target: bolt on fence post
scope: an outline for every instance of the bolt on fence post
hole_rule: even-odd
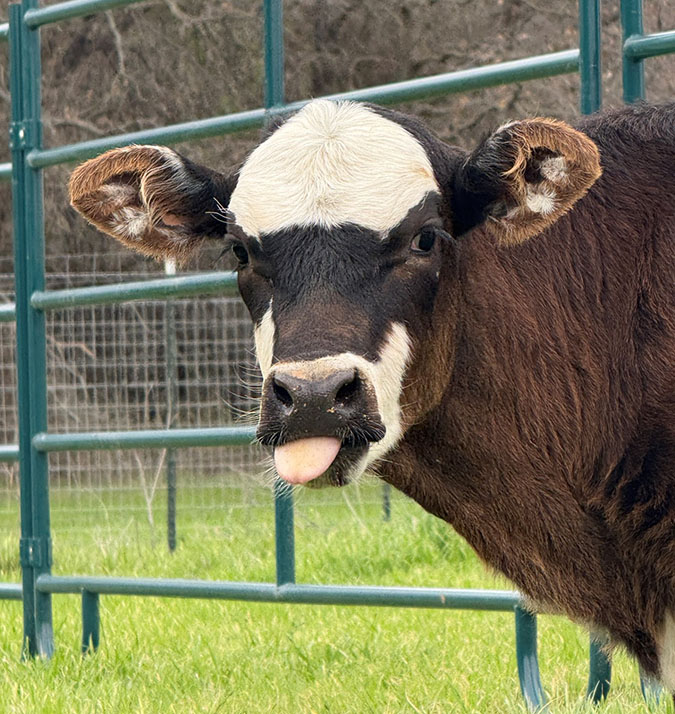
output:
[[[599,110],[602,104],[601,34],[600,0],[579,0],[579,46],[580,50],[579,61],[580,85],[580,107],[582,114],[589,114]]]
[[[175,306],[173,300],[169,299],[165,304],[165,337],[166,359],[167,411],[167,428],[173,428],[177,415],[178,404],[177,400],[178,394],[176,381],[177,377],[177,354]],[[167,452],[166,472],[167,484],[167,539],[169,551],[173,552],[176,548],[176,514],[177,492],[176,457],[175,449],[168,447]],[[166,260],[165,265],[165,275],[170,276],[176,275],[176,264],[174,260]]]
[[[623,98],[626,103],[631,103],[645,98],[644,69],[644,62],[642,58],[634,58],[627,55],[625,46],[622,46],[622,60]],[[643,22],[642,0],[621,0],[622,39],[624,44],[631,37],[644,35]]]
[[[46,347],[44,314],[30,305],[32,292],[44,289],[44,235],[42,171],[28,165],[28,154],[42,145],[40,39],[38,30],[29,30],[24,21],[24,13],[38,6],[38,0],[24,0],[21,4],[10,4],[10,82],[12,101],[11,131],[14,246],[16,294],[17,367],[21,488],[21,526],[20,559],[22,568],[24,627],[24,656],[50,657],[53,652],[53,636],[51,594],[37,591],[36,580],[41,575],[50,573],[52,561],[50,527],[48,464],[47,455],[36,450],[33,445],[33,435],[47,430]]]
[[[264,48],[265,70],[264,102],[268,114],[267,121],[271,119],[275,109],[282,106],[285,98],[284,83],[283,4],[282,0],[264,0]],[[295,582],[294,511],[292,489],[278,480],[274,489],[275,513],[275,533],[276,575],[277,585]]]

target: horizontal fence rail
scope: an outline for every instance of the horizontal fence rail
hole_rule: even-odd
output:
[[[5,322],[13,322],[16,318],[16,307],[14,303],[6,303],[0,305],[0,323]]]
[[[181,276],[107,285],[49,291],[35,291],[31,298],[31,305],[36,309],[43,311],[94,305],[112,304],[138,300],[181,298],[192,297],[198,295],[216,295],[233,296],[238,295],[236,272],[222,271],[189,276]]]
[[[90,432],[63,434],[55,434],[43,433],[35,435],[32,442],[35,449],[42,453],[76,450],[102,450],[148,448],[164,448],[168,447],[179,448],[189,447],[240,446],[250,445],[255,440],[255,427],[239,426],[222,427],[126,431]]]
[[[513,612],[517,606],[522,605],[520,595],[513,591],[421,588],[369,586],[284,584],[172,579],[124,578],[81,576],[61,576],[45,575],[38,578],[36,585],[40,591],[54,593],[79,593],[86,591],[100,594],[224,599],[257,602],[339,605],[463,609]]]
[[[655,33],[650,35],[632,36],[628,37],[624,44],[624,52],[626,56],[632,59],[644,59],[671,53],[675,53],[675,31],[667,31],[669,32]]]
[[[4,583],[0,583],[0,600],[22,600],[22,586],[19,584]]]
[[[19,457],[19,449],[18,445],[0,445],[0,462],[11,462],[18,461]]]
[[[539,79],[578,71],[579,49],[564,51],[474,68],[329,95],[322,98],[334,100],[345,99],[357,101],[369,101],[387,104],[425,99],[453,93],[460,93],[520,81]],[[102,138],[50,149],[32,151],[27,158],[31,168],[43,168],[63,163],[87,159],[109,149],[133,143],[173,143],[222,135],[263,127],[270,110],[261,108],[242,112]],[[309,100],[274,105],[274,114],[291,113],[303,107]]]
[[[29,28],[34,29],[47,24],[80,17],[121,7],[140,3],[145,0],[69,0],[71,1],[56,4],[42,8],[28,10],[24,15],[24,21]]]

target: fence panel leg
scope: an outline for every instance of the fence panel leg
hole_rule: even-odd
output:
[[[166,367],[167,409],[167,428],[174,427],[178,414],[177,354],[176,320],[175,305],[172,300],[168,300],[165,305],[165,333]],[[177,544],[176,527],[177,477],[176,453],[175,449],[169,448],[166,454],[167,502],[167,540],[169,551],[174,552]],[[165,265],[165,275],[170,276],[176,275],[176,264],[174,260],[166,260]]]
[[[645,98],[644,63],[640,58],[635,59],[626,55],[625,49],[622,49],[623,75],[623,98],[626,103],[631,103]],[[621,19],[623,31],[622,36],[624,42],[630,37],[644,34],[642,0],[621,0]]]
[[[12,186],[16,300],[17,360],[17,391],[18,395],[21,499],[21,527],[20,558],[22,567],[24,623],[24,655],[50,657],[53,652],[53,639],[51,594],[36,591],[35,583],[40,575],[50,573],[52,562],[50,528],[48,463],[46,454],[38,452],[33,445],[33,436],[47,429],[46,349],[44,314],[31,306],[31,297],[34,291],[44,289],[44,234],[42,172],[28,164],[28,154],[42,145],[40,40],[39,31],[29,29],[24,21],[24,13],[38,6],[38,0],[23,0],[22,5],[10,4],[10,85],[12,100],[11,114]]]
[[[663,689],[658,681],[646,675],[640,670],[640,682],[641,690],[649,711],[654,711],[659,705],[662,699]]]
[[[383,519],[385,521],[391,521],[391,485],[383,481],[382,490]]]
[[[542,686],[539,669],[537,647],[537,623],[535,615],[518,606],[515,610],[516,652],[519,679],[521,691],[529,711],[544,711],[547,703],[547,699]]]
[[[590,642],[590,650],[589,677],[587,689],[587,697],[595,703],[599,703],[606,698],[610,688],[611,678],[611,661],[606,654],[604,648],[606,641],[599,637],[592,634]]]
[[[87,591],[82,591],[82,643],[81,647],[83,655],[98,649],[100,638],[100,617],[99,594]]]

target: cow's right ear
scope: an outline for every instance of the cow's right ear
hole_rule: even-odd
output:
[[[237,177],[228,177],[195,164],[167,147],[155,146],[130,146],[109,151],[80,165],[71,176],[69,184],[70,200],[73,207],[95,226],[136,251],[160,260],[174,259],[182,263],[206,237],[217,237],[226,234],[225,211]]]

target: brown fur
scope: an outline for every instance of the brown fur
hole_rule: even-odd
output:
[[[657,641],[666,611],[675,608],[675,401],[675,203],[675,113],[672,109],[628,111],[606,123],[596,119],[584,127],[600,147],[605,172],[583,200],[545,232],[523,245],[507,248],[493,244],[479,228],[446,255],[435,315],[435,342],[416,356],[402,400],[410,429],[381,469],[387,480],[456,528],[489,564],[505,574],[545,609],[560,612],[610,634],[615,642],[625,644],[648,673],[659,675]]]

